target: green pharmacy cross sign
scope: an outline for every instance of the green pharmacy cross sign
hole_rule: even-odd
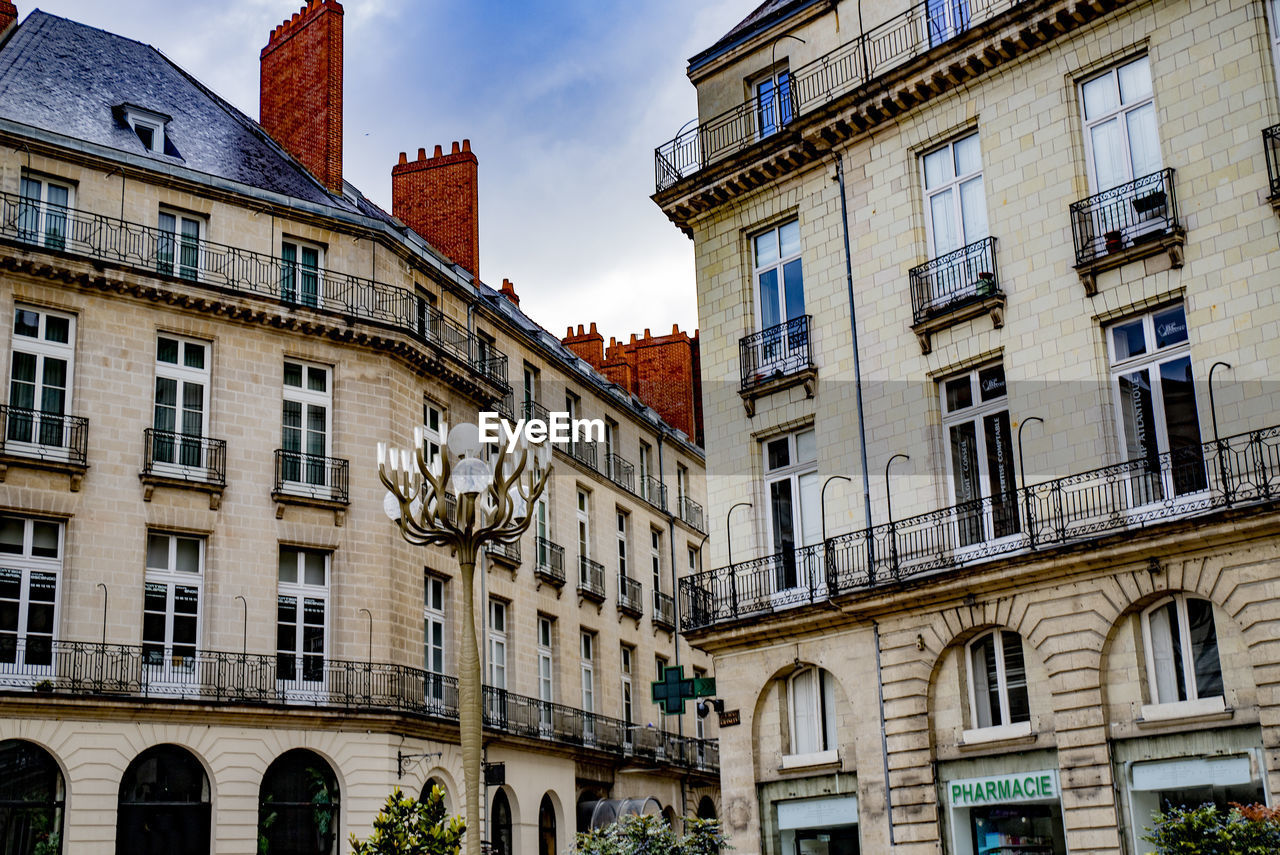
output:
[[[715,679],[706,677],[688,678],[683,677],[683,666],[673,667],[667,666],[659,680],[651,683],[652,701],[662,707],[665,714],[683,714],[685,710],[685,701],[697,697],[713,696],[716,692]]]

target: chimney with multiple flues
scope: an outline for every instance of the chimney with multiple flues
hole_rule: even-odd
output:
[[[0,0],[0,35],[3,35],[8,28],[16,22],[19,14],[15,4],[7,0]]]
[[[416,161],[409,161],[406,152],[400,152],[399,161],[392,169],[392,212],[436,249],[479,281],[478,180],[478,162],[468,139],[452,142],[452,150],[446,155],[440,145],[435,146],[433,155],[428,159],[425,148],[418,148]]]

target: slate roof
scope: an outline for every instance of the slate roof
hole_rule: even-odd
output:
[[[152,46],[36,10],[30,13],[0,51],[0,117],[74,138],[184,166],[196,171],[305,201],[362,213],[389,222],[387,214],[357,194],[358,203],[330,193],[261,129],[259,125],[191,77]],[[180,157],[151,154],[113,109],[126,102],[171,117],[166,133]]]
[[[799,10],[809,6],[816,2],[824,2],[828,0],[766,0],[710,47],[700,52],[689,60],[689,69],[693,70],[718,56],[737,44],[745,41],[759,32]]]

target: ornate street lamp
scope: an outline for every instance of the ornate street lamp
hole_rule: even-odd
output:
[[[414,428],[414,452],[378,445],[379,478],[390,492],[383,503],[388,516],[397,524],[404,539],[411,544],[449,547],[458,561],[463,595],[463,624],[459,679],[459,724],[465,790],[466,854],[479,855],[481,848],[480,808],[482,725],[482,679],[475,626],[473,581],[477,555],[485,543],[516,543],[531,524],[533,507],[545,488],[550,469],[550,444],[544,443],[531,447],[523,440],[513,456],[501,441],[487,463],[476,424],[462,423],[449,430],[443,424],[440,431],[448,436],[447,446],[429,460],[422,428]]]

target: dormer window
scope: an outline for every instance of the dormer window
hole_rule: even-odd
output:
[[[172,117],[135,105],[126,103],[117,108],[122,119],[134,132],[147,151],[155,153],[177,155],[171,144],[167,144],[166,127]]]

